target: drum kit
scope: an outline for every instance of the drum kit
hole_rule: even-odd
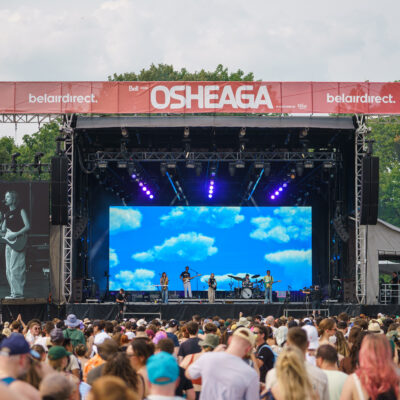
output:
[[[259,299],[263,298],[262,292],[264,291],[263,281],[262,279],[258,280],[261,275],[257,274],[250,277],[254,281],[247,281],[241,277],[232,275],[228,275],[231,279],[230,287],[231,289],[231,297],[238,299],[242,298],[243,299]],[[235,281],[237,282],[237,287],[234,287]]]

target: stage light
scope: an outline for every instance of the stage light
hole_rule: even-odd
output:
[[[323,163],[323,167],[327,169],[333,168],[335,164],[333,163],[335,162],[329,161],[324,161]]]
[[[145,186],[143,186],[142,189],[145,193],[147,191],[147,187]]]
[[[245,162],[241,160],[237,160],[235,163],[235,167],[238,168],[245,168]]]
[[[304,160],[304,168],[310,169],[314,167],[314,162],[310,160],[306,160],[305,162]]]
[[[98,161],[97,163],[97,167],[103,169],[107,168],[108,164],[108,162],[106,161]]]
[[[255,162],[254,164],[254,168],[257,169],[263,169],[265,165],[264,166],[264,162]]]
[[[244,137],[246,134],[246,127],[245,129],[244,127],[240,129],[239,133],[239,137]]]
[[[208,197],[209,198],[211,199],[213,197],[212,194],[209,194]]]
[[[308,134],[309,129],[307,128],[305,128],[301,130],[299,135],[301,139],[302,138],[303,138],[307,136]]]
[[[195,160],[188,160],[186,163],[186,168],[194,169],[196,166],[195,162],[193,161]]]
[[[275,196],[277,196],[281,193],[279,191],[275,191]]]
[[[184,137],[187,138],[189,137],[190,133],[190,131],[188,127],[185,127],[184,130]]]
[[[271,164],[269,163],[265,163],[264,166],[264,176],[267,177],[270,175],[271,169]]]
[[[132,179],[136,179],[137,177],[138,176],[134,173],[132,173],[131,177]]]
[[[122,128],[121,129],[121,134],[124,138],[128,136],[128,132],[126,128],[124,127]]]
[[[128,166],[127,162],[125,161],[118,161],[117,166],[119,168],[127,168]]]
[[[151,199],[155,198],[154,197],[152,194],[148,197]]]
[[[176,162],[168,162],[166,165],[167,168],[170,169],[175,169],[176,167]]]
[[[304,164],[301,162],[297,162],[296,165],[296,170],[297,176],[301,177],[303,175],[304,169]]]
[[[296,178],[296,174],[294,169],[292,169],[289,175],[290,179],[294,180]]]
[[[146,192],[147,195],[150,195],[151,193],[148,189]]]
[[[289,185],[287,183],[283,183],[282,187],[285,188]]]
[[[143,182],[139,182],[139,186],[142,187],[143,186]]]
[[[275,198],[275,195],[271,195],[270,198],[272,200],[276,199]]]
[[[281,192],[283,191],[283,187],[279,187],[278,191]]]

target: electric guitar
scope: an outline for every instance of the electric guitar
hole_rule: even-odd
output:
[[[277,280],[277,281],[270,282],[265,284],[266,288],[271,288],[273,284],[281,282],[281,280]]]
[[[186,278],[180,278],[182,279],[184,283],[189,282],[191,281],[189,280],[191,280],[202,275],[203,274],[199,274],[192,277]]]
[[[19,252],[23,251],[27,243],[27,236],[25,233],[17,236],[16,238],[12,240],[8,239],[8,238],[11,234],[15,233],[8,229],[7,230],[4,236],[0,238],[0,243],[6,244],[10,246],[15,251]]]

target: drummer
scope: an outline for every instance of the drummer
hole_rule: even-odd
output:
[[[248,274],[246,274],[245,278],[242,282],[242,288],[247,288],[252,287],[252,282],[250,280],[250,275]]]

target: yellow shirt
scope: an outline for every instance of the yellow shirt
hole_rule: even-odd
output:
[[[264,275],[263,281],[264,279],[264,284],[266,288],[271,288],[272,286],[273,278],[270,274],[270,276],[266,275],[265,277]]]

